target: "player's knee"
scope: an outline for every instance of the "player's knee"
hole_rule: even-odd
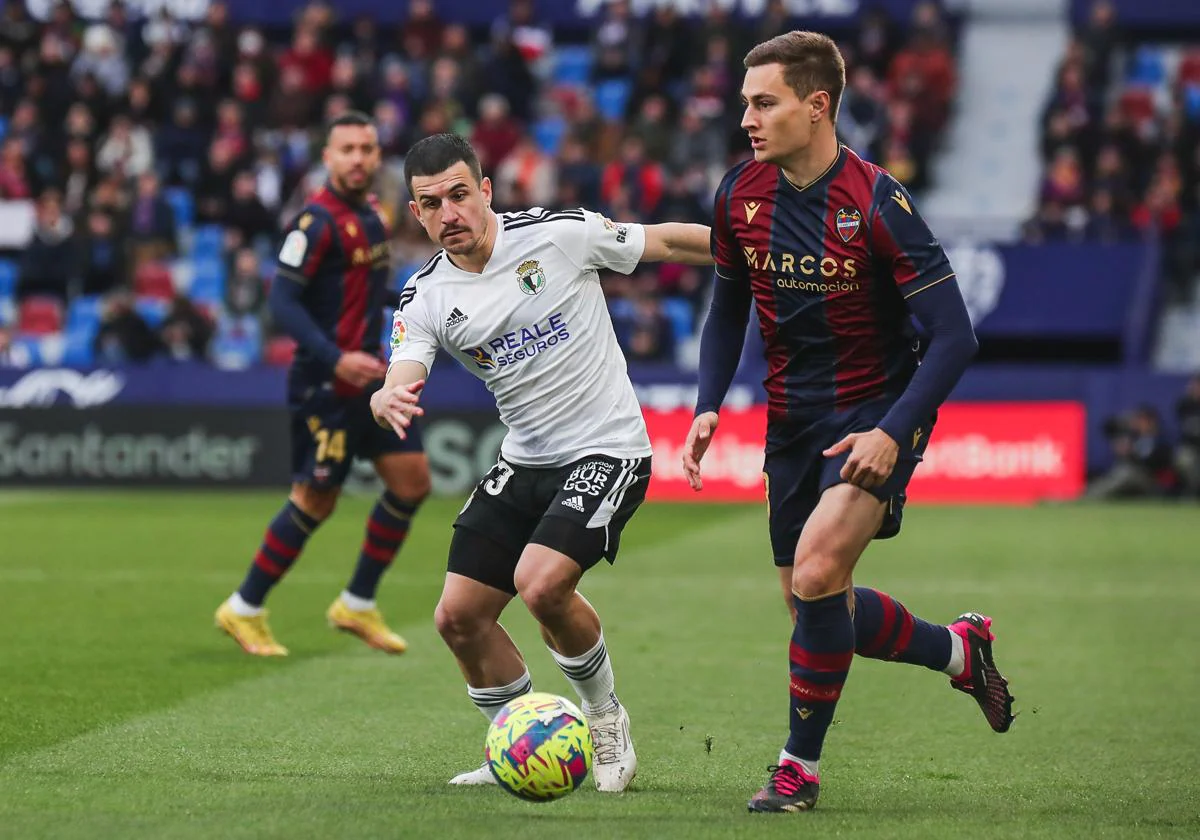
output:
[[[573,581],[547,574],[518,574],[515,581],[519,595],[532,615],[541,622],[553,619],[564,612],[570,602],[574,589]]]
[[[308,485],[295,485],[292,490],[291,499],[303,512],[319,522],[328,518],[333,512],[336,506],[339,494],[338,489],[318,489]]]
[[[435,625],[439,634],[452,650],[456,650],[478,639],[486,630],[486,625],[467,605],[455,604],[439,601],[434,614]]]
[[[414,507],[419,505],[430,495],[432,487],[430,474],[428,470],[414,472],[388,488],[391,493],[406,504]]]
[[[798,557],[793,569],[791,584],[793,592],[803,598],[817,598],[844,589],[846,575],[841,564],[836,557],[817,552]]]

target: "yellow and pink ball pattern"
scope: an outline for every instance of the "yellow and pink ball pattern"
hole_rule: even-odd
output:
[[[590,731],[583,715],[577,707],[563,698],[546,693],[530,693],[511,702],[502,709],[489,728],[485,748],[485,756],[492,772],[501,787],[523,800],[542,802],[562,798],[579,788],[587,778],[593,764],[593,746]]]

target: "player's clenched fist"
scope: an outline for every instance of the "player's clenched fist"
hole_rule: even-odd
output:
[[[406,430],[411,424],[413,417],[423,415],[423,410],[418,404],[419,396],[425,383],[423,379],[407,385],[399,384],[390,386],[386,385],[373,394],[370,401],[371,410],[377,423],[384,428],[392,428],[401,439],[406,438]]]
[[[882,429],[876,428],[868,432],[850,434],[822,453],[827,457],[835,457],[845,452],[850,453],[845,464],[840,472],[840,476],[844,481],[868,490],[882,485],[892,473],[898,456],[899,445]]]
[[[700,491],[703,486],[700,467],[700,463],[710,444],[718,423],[718,415],[714,412],[705,412],[696,417],[689,432],[684,448],[682,458],[683,469],[690,485],[694,491]]]

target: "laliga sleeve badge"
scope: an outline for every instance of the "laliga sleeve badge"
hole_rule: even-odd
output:
[[[397,348],[405,342],[408,330],[407,325],[401,313],[397,311],[394,316],[390,342],[392,348]]]

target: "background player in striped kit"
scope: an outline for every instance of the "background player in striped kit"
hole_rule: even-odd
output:
[[[481,480],[455,523],[444,590],[436,612],[437,628],[458,660],[472,701],[490,721],[506,702],[532,690],[524,658],[498,621],[503,609],[518,594],[540,624],[546,645],[581,699],[596,749],[594,776],[599,790],[624,791],[638,768],[626,711],[615,695],[613,673],[597,613],[576,588],[584,572],[602,559],[615,560],[623,527],[644,499],[650,473],[650,441],[608,313],[596,270],[603,267],[630,274],[641,260],[711,264],[708,228],[697,224],[624,224],[581,209],[496,214],[490,209],[491,186],[468,142],[454,135],[436,135],[416,143],[406,158],[406,179],[414,199],[409,205],[430,237],[444,248],[406,285],[394,325],[392,362],[385,387],[371,399],[374,415],[404,437],[437,349],[445,349],[492,390],[507,431],[497,465]],[[456,776],[454,784],[495,783],[487,766]]]
[[[768,425],[765,463],[773,554],[794,621],[790,646],[789,738],[765,786],[749,803],[750,811],[806,811],[818,801],[821,748],[854,654],[908,662],[950,674],[951,685],[974,696],[993,730],[1004,732],[1010,726],[1012,697],[992,658],[991,618],[966,613],[947,627],[916,619],[898,602],[881,592],[851,586],[856,563],[871,540],[898,534],[908,481],[923,453],[940,407],[978,348],[971,323],[945,254],[896,179],[838,144],[834,123],[845,82],[844,62],[834,42],[822,34],[795,31],[755,46],[745,58],[743,127],[750,137],[754,158],[730,169],[717,191],[712,242],[717,274],[710,313],[702,334],[699,399],[682,464],[694,489],[702,489],[700,462],[717,427],[718,413],[741,355],[750,304],[755,303],[767,356]],[[910,313],[929,334],[928,348],[920,359]]]
[[[288,376],[288,400],[291,419],[293,485],[288,501],[272,521],[241,586],[216,612],[216,623],[249,653],[262,656],[287,655],[266,624],[265,597],[297,559],[310,535],[333,512],[343,483],[356,455],[372,460],[386,487],[369,518],[357,565],[346,588],[326,612],[332,626],[359,636],[373,647],[394,654],[404,653],[406,642],[386,625],[374,601],[379,582],[408,534],[412,517],[430,489],[429,467],[418,433],[401,440],[377,427],[370,414],[369,399],[386,372],[380,349],[390,264],[387,226],[369,189],[381,160],[376,130],[368,117],[353,111],[335,120],[329,127],[323,156],[330,178],[309,200],[283,239],[269,301],[276,320],[297,341],[298,351]]]

